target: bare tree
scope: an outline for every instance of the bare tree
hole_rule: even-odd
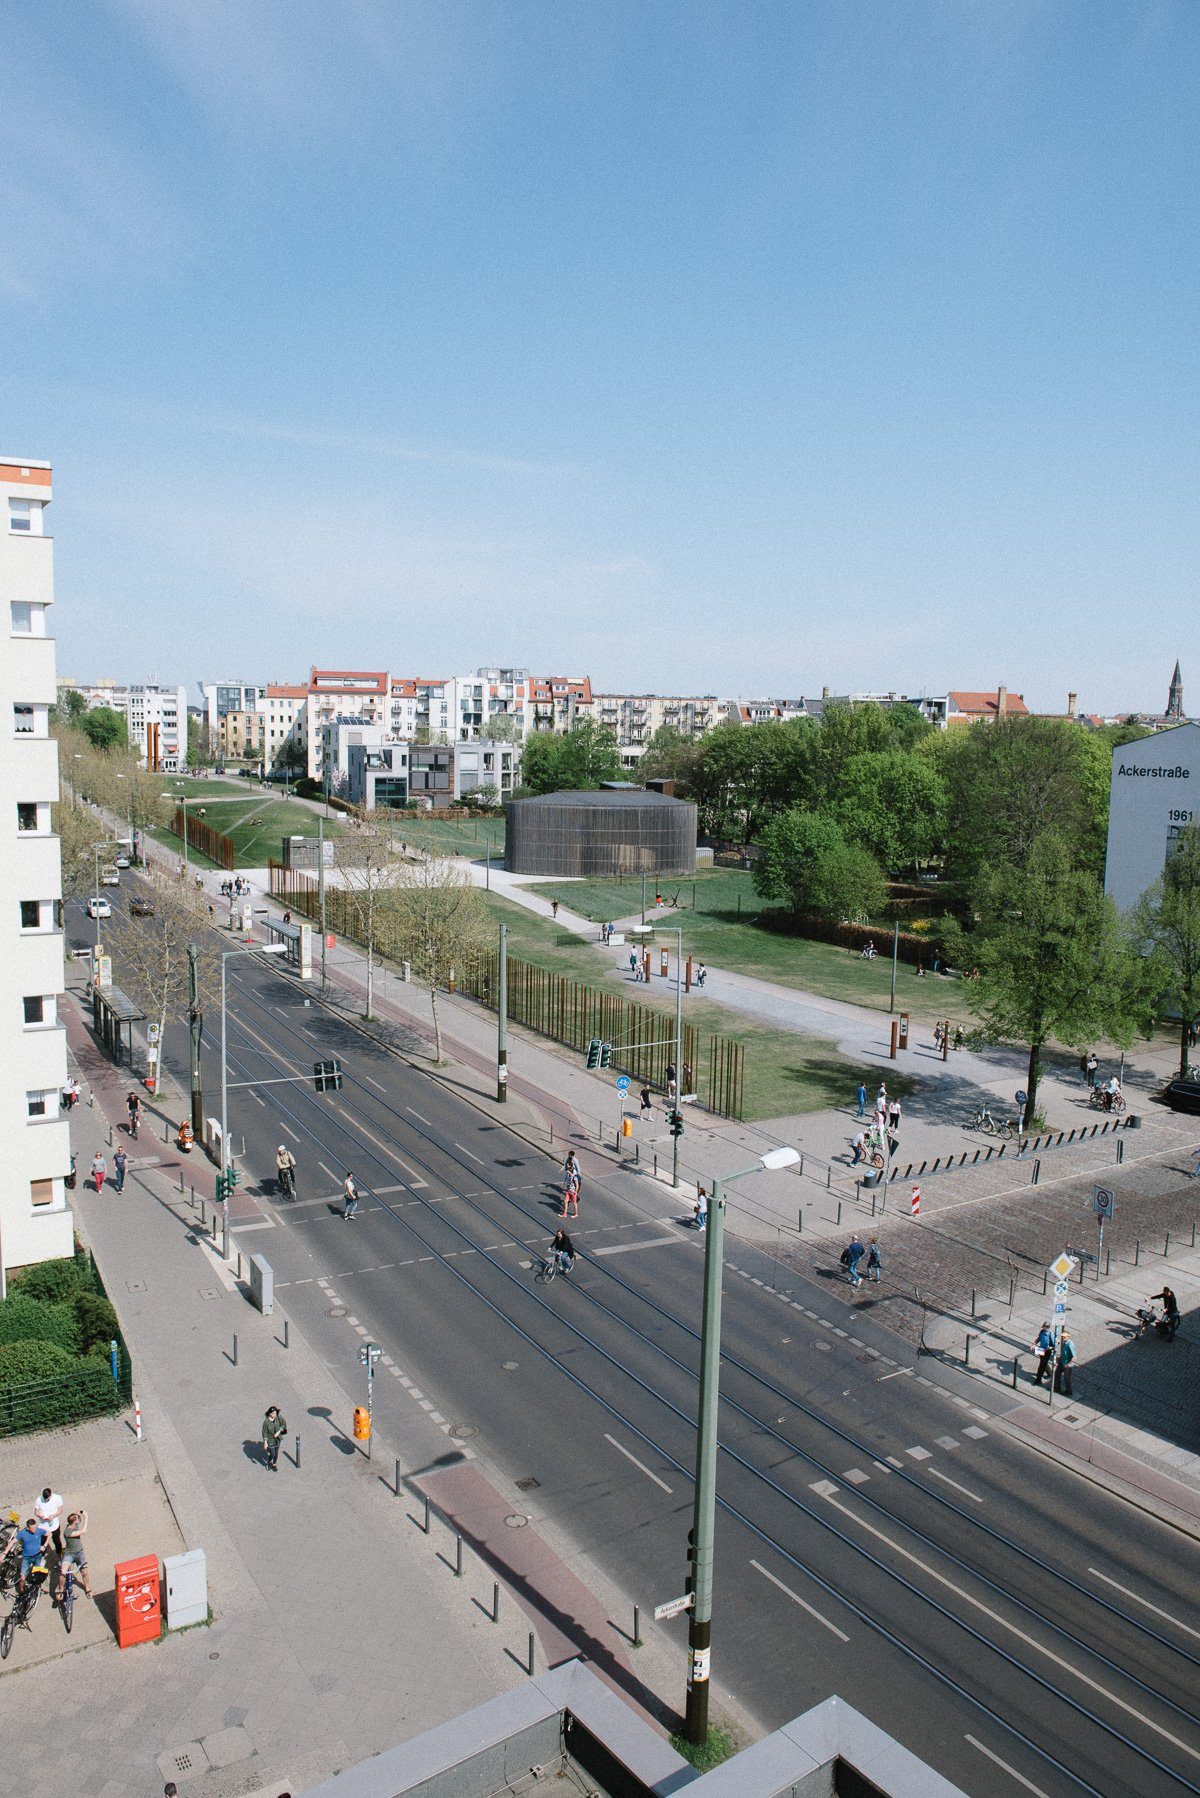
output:
[[[387,935],[389,952],[408,961],[418,981],[430,991],[436,1063],[443,1061],[438,997],[440,988],[448,984],[452,970],[486,950],[490,939],[487,910],[466,866],[454,859],[424,856],[402,864],[387,899]]]
[[[396,881],[397,865],[390,833],[371,812],[359,811],[353,814],[349,828],[335,839],[334,865],[341,877],[346,896],[351,932],[364,945],[366,952],[366,992],[364,1017],[369,1021],[373,1016],[374,978],[376,961],[381,947],[380,932],[386,894]]]
[[[163,873],[149,875],[152,915],[139,918],[127,916],[114,924],[122,975],[130,993],[157,1024],[160,1066],[168,1020],[188,1021],[189,997],[188,944],[197,945],[201,994],[206,996],[215,991],[218,965],[211,934],[208,907],[198,893]]]
[[[52,822],[60,843],[62,890],[65,897],[81,897],[91,892],[94,886],[96,865],[95,850],[109,839],[93,812],[63,800],[52,807]]]

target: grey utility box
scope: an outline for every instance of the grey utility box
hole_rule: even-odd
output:
[[[195,1549],[163,1560],[167,1630],[176,1630],[208,1620],[206,1561],[204,1549]]]
[[[264,1317],[273,1313],[274,1280],[272,1267],[261,1254],[256,1253],[249,1258],[251,1298]]]

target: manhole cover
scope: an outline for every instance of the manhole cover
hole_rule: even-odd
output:
[[[505,1517],[505,1525],[513,1530],[527,1526],[529,1519],[526,1515],[517,1513],[511,1513]]]
[[[328,1309],[327,1314],[331,1317],[342,1317],[347,1315],[347,1307],[341,1304],[332,1306]]]
[[[475,1437],[480,1433],[478,1427],[467,1423],[459,1423],[452,1426],[449,1431],[449,1435],[454,1439],[465,1440]]]
[[[825,1341],[817,1340],[814,1345],[820,1352],[831,1352],[831,1345]]]
[[[504,1370],[508,1371],[512,1371],[517,1369],[520,1364],[516,1361],[506,1361],[503,1365]]]
[[[219,1295],[217,1289],[202,1289],[200,1295],[202,1299],[207,1301],[216,1300]]]
[[[515,1481],[516,1489],[523,1491],[530,1491],[536,1489],[540,1486],[540,1481],[534,1476],[526,1476]]]
[[[127,1290],[132,1293],[143,1292],[146,1290],[146,1282],[139,1280],[135,1280],[127,1282]]]

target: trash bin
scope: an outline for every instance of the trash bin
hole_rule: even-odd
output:
[[[881,1170],[872,1167],[866,1169],[861,1177],[861,1183],[863,1186],[874,1187],[880,1182],[881,1176]]]
[[[1132,1114],[1127,1117],[1126,1124],[1126,1128],[1131,1129],[1138,1129],[1142,1127],[1142,1119],[1140,1114]]]

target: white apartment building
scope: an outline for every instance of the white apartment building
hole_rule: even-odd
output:
[[[385,724],[388,718],[390,691],[389,676],[383,671],[324,670],[312,667],[307,691],[310,702],[307,721],[307,772],[310,778],[320,781],[323,777],[322,757],[324,741],[323,727],[342,714],[360,717],[373,724]]]
[[[598,726],[615,732],[623,763],[628,767],[636,766],[655,732],[667,725],[688,737],[697,738],[703,736],[721,721],[720,705],[715,695],[691,696],[666,696],[655,694],[629,694],[595,693],[592,702],[592,717]]]
[[[70,1166],[69,1126],[59,1101],[66,1079],[66,1044],[56,1005],[64,984],[60,855],[50,809],[59,796],[57,745],[49,735],[49,712],[56,699],[55,647],[46,624],[53,597],[52,543],[44,528],[44,511],[52,496],[49,464],[0,459],[0,627],[6,634],[6,650],[0,657],[0,730],[7,734],[7,747],[0,757],[0,849],[7,871],[6,896],[0,904],[0,1064],[10,1070],[0,1087],[0,1295],[7,1270],[73,1253],[73,1223],[63,1180]]]
[[[307,686],[275,684],[266,687],[262,703],[263,725],[261,736],[265,772],[298,774],[308,770],[311,711],[311,697]]]
[[[143,767],[155,773],[180,773],[187,765],[187,710],[186,691],[183,686],[163,686],[155,682],[143,684],[122,684],[107,678],[81,687],[90,707],[108,707],[125,717],[131,747],[135,750]]]

